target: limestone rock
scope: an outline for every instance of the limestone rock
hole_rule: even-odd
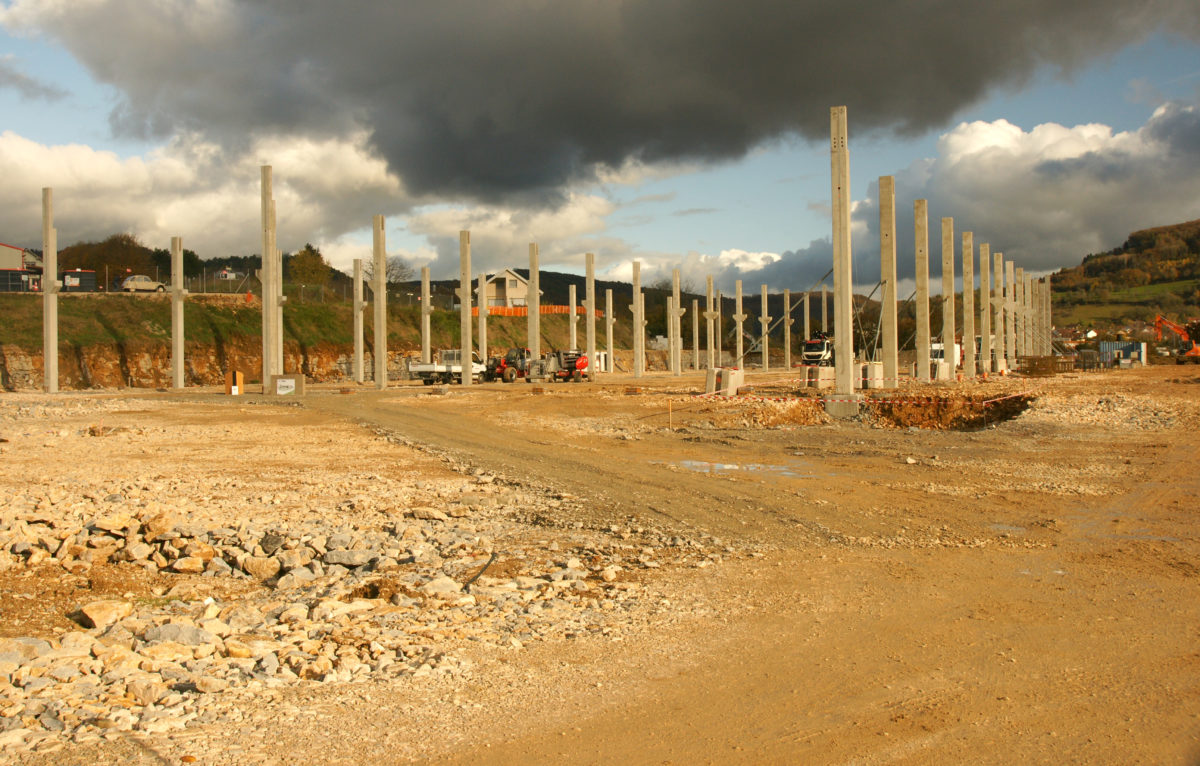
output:
[[[122,600],[99,600],[83,606],[80,611],[86,621],[88,627],[102,629],[132,614],[132,604]]]
[[[252,556],[246,558],[242,563],[242,567],[246,573],[260,581],[269,579],[279,573],[281,569],[281,563],[276,557],[256,557]]]

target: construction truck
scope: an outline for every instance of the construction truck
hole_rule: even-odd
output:
[[[801,355],[802,364],[809,366],[834,366],[834,350],[833,339],[822,332],[816,332],[811,339],[805,341]]]
[[[1169,330],[1179,337],[1183,345],[1175,354],[1175,360],[1178,365],[1187,363],[1200,364],[1200,336],[1200,320],[1191,322],[1185,327],[1158,314],[1155,321],[1156,341],[1163,341],[1163,329]]]
[[[456,349],[448,349],[438,352],[438,361],[427,364],[422,363],[410,364],[408,369],[410,377],[420,378],[425,385],[458,383],[462,381],[463,367],[460,361],[462,353]],[[477,382],[486,373],[486,367],[481,361],[477,352],[473,351],[471,367],[472,382]]]

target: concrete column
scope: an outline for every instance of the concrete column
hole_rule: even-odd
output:
[[[577,331],[578,318],[577,307],[577,286],[571,283],[568,287],[569,299],[568,297],[569,309],[568,319],[569,325],[569,346],[571,350],[578,350]]]
[[[461,382],[464,388],[470,386],[472,381],[472,353],[473,349],[471,315],[472,292],[471,287],[471,256],[469,231],[464,230],[460,232],[460,279],[458,291],[460,302],[460,344]]]
[[[699,303],[698,299],[692,299],[692,335],[693,339],[692,352],[692,369],[697,372],[700,368],[699,359],[700,355],[699,338]]]
[[[771,317],[769,316],[768,301],[768,287],[764,283],[761,287],[761,311],[759,320],[761,327],[761,365],[764,372],[769,371],[769,332]]]
[[[1005,264],[1005,274],[1006,288],[1005,292],[1006,342],[1006,353],[1008,369],[1016,369],[1016,323],[1015,264],[1008,260]]]
[[[612,289],[606,289],[606,314],[605,318],[606,330],[606,347],[608,355],[607,373],[613,373],[615,368],[614,329],[615,319]]]
[[[53,188],[47,187],[42,189],[43,227],[43,276],[42,280],[43,300],[43,355],[44,377],[43,388],[46,393],[55,393],[59,391],[58,325],[58,294],[60,290],[57,253],[57,232],[53,225]]]
[[[176,389],[185,388],[184,363],[184,307],[183,250],[181,237],[171,237],[171,277],[172,351],[171,355],[172,387]]]
[[[1034,282],[1030,273],[1026,272],[1024,276],[1024,284],[1023,291],[1024,301],[1023,312],[1025,331],[1025,345],[1029,355],[1038,355],[1035,331],[1034,292]]]
[[[706,310],[704,316],[706,320],[706,339],[707,365],[706,369],[715,369],[714,344],[714,323],[717,317],[717,313],[713,310],[714,299],[713,280],[711,275],[706,276]]]
[[[834,301],[835,393],[842,395],[852,395],[854,391],[854,370],[852,274],[852,257],[850,227],[850,176],[846,106],[831,107],[831,184],[833,204]]]
[[[527,343],[530,350],[532,359],[536,360],[541,357],[540,344],[540,283],[539,260],[539,246],[535,243],[529,243],[529,273],[527,306],[528,314],[528,332]],[[611,317],[611,305],[609,314]]]
[[[364,302],[362,258],[355,258],[353,262],[353,333],[354,339],[353,364],[353,380],[360,385],[364,380],[364,321],[363,312],[365,307]],[[426,306],[422,302],[422,312]]]
[[[646,314],[645,309],[645,294],[640,292],[638,297],[639,309],[639,313],[642,318],[640,322],[641,326],[638,330],[638,334],[641,342],[642,351],[643,373],[645,370],[645,365],[646,361],[645,356],[645,328],[648,324],[648,320],[645,319]]]
[[[943,216],[941,220],[942,232],[942,339],[944,346],[944,361],[949,379],[953,380],[955,376],[954,345],[956,341],[955,260],[955,243],[953,218]]]
[[[643,376],[645,363],[644,352],[644,317],[642,311],[643,303],[641,298],[640,267],[640,261],[633,261],[632,266],[632,302],[630,308],[633,317],[632,326],[632,338],[634,362],[633,377],[638,378]]]
[[[276,301],[276,282],[274,272],[275,262],[271,228],[272,208],[272,168],[268,165],[260,166],[261,238],[261,259],[260,280],[262,292],[262,341],[261,378],[264,392],[268,390],[269,380],[272,373],[275,345],[273,337]]]
[[[811,339],[810,328],[810,294],[806,291],[803,298],[803,340],[806,341]]]
[[[979,247],[979,274],[980,296],[979,300],[980,318],[980,336],[981,344],[979,364],[982,373],[987,374],[993,372],[992,359],[993,344],[992,339],[992,284],[990,274],[990,267],[991,259],[989,243],[981,243]]]
[[[276,290],[273,339],[275,346],[273,368],[274,374],[285,374],[284,362],[283,309],[286,299],[283,289],[284,282],[283,267],[283,254],[277,243],[277,229],[276,206],[275,200],[271,199],[271,237],[272,247],[275,254],[275,265],[274,269]]]
[[[1013,325],[1016,336],[1015,346],[1018,357],[1027,357],[1030,350],[1025,344],[1025,269],[1015,268],[1013,278],[1017,281],[1013,282]]]
[[[742,281],[738,279],[735,283],[735,314],[732,316],[735,322],[736,334],[736,357],[735,366],[739,368],[744,368],[744,321],[747,317],[743,310],[743,300]]]
[[[895,176],[883,176],[878,179],[879,195],[880,256],[882,289],[881,298],[881,327],[883,384],[885,388],[897,388],[899,375],[898,360],[897,273],[896,221],[895,216]]]
[[[927,200],[919,199],[914,202],[916,293],[916,360],[918,381],[927,382],[931,381],[929,292]]]
[[[828,334],[829,330],[828,323],[827,298],[827,288],[826,284],[822,283],[821,288],[821,321],[822,333]]]
[[[594,271],[594,254],[589,252],[585,256],[586,281],[585,286],[586,315],[585,326],[586,352],[589,366],[588,370],[590,379],[594,379],[594,375],[600,371],[596,362],[596,301]]]
[[[963,325],[963,371],[967,380],[976,376],[975,314],[974,259],[973,232],[962,233]]]
[[[992,254],[993,264],[993,325],[995,369],[996,373],[1002,373],[1008,370],[1006,347],[1007,335],[1005,323],[1004,284],[1004,265],[1002,253],[997,252]]]
[[[384,215],[375,215],[373,219],[373,281],[372,290],[374,313],[374,375],[375,387],[380,390],[386,389],[388,385],[387,363],[388,359],[387,346],[388,325],[386,282],[386,249]]]
[[[434,309],[431,297],[430,275],[429,266],[421,268],[421,360],[423,364],[430,364],[432,360],[431,337],[431,315]]]
[[[488,356],[487,333],[487,322],[488,310],[486,273],[482,271],[478,275],[476,305],[478,309],[478,340],[477,345],[481,359],[486,363]]]
[[[1052,303],[1052,279],[1051,275],[1047,275],[1043,281],[1044,285],[1043,298],[1043,320],[1045,351],[1045,355],[1054,355],[1053,338]]]
[[[673,375],[678,376],[682,374],[682,326],[681,319],[685,312],[681,307],[681,277],[679,269],[674,269],[672,279],[672,289],[673,307],[670,313],[668,324],[672,335],[669,354],[671,371]]]
[[[719,290],[715,290],[714,299],[714,309],[716,314],[715,337],[716,361],[718,366],[724,366],[723,345],[723,305],[722,292]]]
[[[783,326],[784,334],[784,366],[789,371],[792,367],[791,350],[792,352],[791,330],[791,326],[793,322],[790,290],[783,290],[784,304]]]

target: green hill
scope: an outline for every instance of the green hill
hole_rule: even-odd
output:
[[[1120,246],[1108,252],[1086,255],[1079,266],[1060,270],[1052,278],[1055,320],[1057,326],[1077,324],[1100,328],[1140,321],[1151,322],[1158,313],[1181,321],[1200,315],[1200,219],[1188,222],[1136,231]]]

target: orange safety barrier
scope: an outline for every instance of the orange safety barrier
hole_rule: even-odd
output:
[[[515,317],[523,317],[528,316],[528,307],[518,307],[488,306],[487,310],[488,316]],[[539,313],[543,315],[550,314],[557,314],[570,315],[571,307],[563,305],[541,305]],[[586,315],[586,309],[582,306],[577,306],[575,313],[579,315]],[[473,305],[471,315],[478,317],[479,307]],[[604,318],[604,311],[597,309],[594,315],[598,318]]]

